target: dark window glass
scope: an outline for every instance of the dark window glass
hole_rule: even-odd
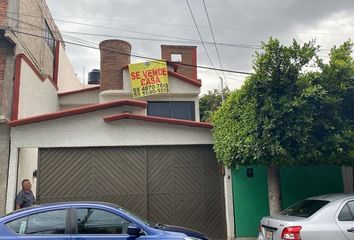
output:
[[[338,220],[341,221],[354,221],[354,201],[349,201],[351,202],[346,203],[342,209],[338,216]]]
[[[160,117],[171,118],[196,121],[195,120],[195,103],[192,101],[161,101],[157,102],[149,102],[148,107],[148,115],[151,116],[156,116]]]
[[[44,38],[48,45],[50,49],[54,56],[55,52],[55,40],[54,36],[51,31],[47,23],[45,21],[44,34]]]
[[[24,234],[26,229],[27,222],[27,218],[28,217],[19,219],[6,223],[6,226],[9,228],[13,231],[19,234]]]
[[[304,200],[300,202],[299,202],[292,206],[282,211],[280,214],[285,215],[301,217],[305,217],[305,218],[309,217],[315,213],[325,205],[329,202],[328,201],[316,200]]]
[[[7,223],[6,226],[15,232],[19,234],[32,234],[36,235],[47,234],[65,234],[66,218],[67,210],[55,210],[57,211],[52,211],[35,214],[25,218],[18,219],[14,221]]]
[[[346,204],[342,209],[338,217],[338,220],[341,221],[352,221],[354,220],[348,204]]]
[[[54,211],[51,211],[37,214],[29,216],[27,225],[26,234],[65,234],[66,219],[67,211],[65,210],[58,210]]]
[[[113,213],[97,209],[92,209],[87,208],[83,209],[77,209],[77,226],[79,234],[127,234],[127,229],[130,224],[130,222],[119,216]]]

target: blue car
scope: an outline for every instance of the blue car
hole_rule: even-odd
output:
[[[116,205],[110,203],[96,202],[69,202],[65,203],[46,204],[15,211],[0,218],[0,240],[41,240],[45,239],[54,240],[86,240],[141,239],[151,240],[155,239],[198,240],[198,239],[207,240],[206,236],[196,231],[180,227],[161,224],[158,223],[154,224],[140,218]]]

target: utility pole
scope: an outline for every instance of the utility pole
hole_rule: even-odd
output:
[[[227,239],[230,240],[235,239],[235,235],[234,210],[233,203],[234,205],[233,198],[232,175],[232,173],[231,169],[225,166],[223,166],[224,174],[224,188],[226,212],[227,233]],[[219,77],[221,81],[221,90],[222,104],[225,100],[224,93],[224,89],[223,78]]]
[[[221,81],[221,92],[222,102],[224,102],[224,92],[223,79],[222,77],[219,77]]]

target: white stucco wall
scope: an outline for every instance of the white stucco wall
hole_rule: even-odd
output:
[[[84,88],[83,84],[79,81],[71,64],[65,52],[65,50],[62,45],[63,44],[60,44],[59,55],[58,77],[58,92],[60,93]]]
[[[18,148],[31,147],[67,147],[90,146],[132,146],[155,145],[172,145],[209,144],[213,143],[211,129],[169,124],[165,123],[154,123],[128,119],[108,123],[104,122],[103,117],[128,111],[136,113],[144,109],[137,107],[117,107],[108,109],[52,120],[39,123],[29,124],[12,128],[12,147]]]
[[[58,100],[57,93],[56,89],[53,84],[49,79],[41,80],[36,74],[26,61],[22,59],[20,80],[19,99],[19,109],[18,118],[22,118],[41,114],[50,112],[54,112],[58,110],[58,106],[57,102]]]
[[[97,90],[92,90],[79,93],[72,94],[63,96],[60,96],[59,99],[60,110],[66,109],[74,107],[86,105],[95,104],[99,103],[99,97],[100,91],[99,89]]]
[[[37,123],[13,127],[11,133],[11,148],[10,167],[8,179],[8,186],[6,211],[12,211],[16,192],[18,158],[17,154],[19,148],[67,147],[82,147],[127,146],[142,146],[165,145],[190,145],[213,144],[211,129],[161,123],[143,122],[145,121],[127,119],[106,123],[104,122],[103,117],[132,109],[132,107],[117,107],[84,114],[83,114]],[[137,112],[143,109],[136,107]]]
[[[36,148],[23,148],[19,149],[19,156],[18,171],[17,192],[21,190],[21,184],[23,179],[28,179],[31,181],[32,185],[32,190],[34,194],[35,195],[36,195],[37,183],[37,178],[33,177],[33,173],[36,169],[37,171],[38,153],[38,149]]]

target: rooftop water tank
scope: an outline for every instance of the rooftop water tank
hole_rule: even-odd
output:
[[[100,70],[96,69],[93,69],[92,71],[88,73],[88,84],[100,84]]]

